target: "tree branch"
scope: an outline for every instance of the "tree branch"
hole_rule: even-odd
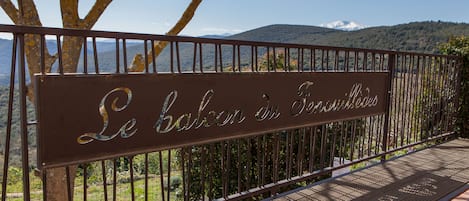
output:
[[[112,1],[113,0],[97,0],[87,15],[82,22],[81,26],[86,29],[91,29],[95,24],[102,14],[107,7]]]
[[[188,7],[186,9],[181,17],[175,25],[167,34],[168,35],[175,35],[179,34],[182,30],[190,21],[193,17],[196,10],[200,4],[202,0],[192,0]]]
[[[18,22],[19,11],[15,6],[10,0],[0,0],[0,6],[10,18],[13,22],[15,24],[19,23]]]
[[[64,28],[79,28],[79,24],[78,5],[78,0],[60,0],[60,4],[62,19],[62,23]]]
[[[182,30],[190,21],[193,17],[195,13],[196,10],[202,1],[203,0],[192,0],[188,7],[186,9],[181,17],[178,21],[165,35],[169,35],[173,36],[179,34]],[[142,55],[139,54],[135,55],[135,56],[129,69],[130,72],[140,72],[144,70],[145,68],[145,62],[143,59]],[[147,58],[150,63],[153,61],[153,57],[157,58],[164,48],[167,46],[168,42],[166,41],[158,41],[158,42],[154,44],[154,52],[150,51],[147,54]]]
[[[33,26],[42,26],[36,6],[33,0],[23,0],[22,3],[23,4],[22,8],[23,12],[22,15],[20,12],[19,17],[18,24],[22,25]]]

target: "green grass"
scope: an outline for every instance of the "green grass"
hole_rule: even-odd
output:
[[[162,194],[159,175],[150,175],[148,179],[148,200],[161,200],[161,194]],[[90,201],[99,201],[104,200],[104,186],[100,182],[95,184],[89,184],[86,193],[87,193],[86,198]],[[22,181],[19,181],[7,186],[7,200],[18,201],[23,201],[23,190]],[[32,173],[30,175],[30,182],[31,200],[42,200],[43,197],[42,192],[42,181]],[[116,200],[131,200],[131,182],[116,183]],[[145,180],[141,178],[134,180],[134,190],[135,200],[144,200],[145,192]],[[79,201],[84,200],[84,194],[83,181],[82,177],[77,177],[75,181],[74,196],[74,200]],[[182,186],[178,186],[180,188],[170,191],[170,200],[180,200],[183,198],[178,198],[176,194],[178,192],[182,192]],[[108,200],[112,200],[113,192],[113,185],[111,184],[106,185],[107,189]],[[172,176],[180,176],[180,172],[173,172]],[[165,190],[165,200],[167,197],[167,190]],[[166,176],[163,180],[167,182]]]

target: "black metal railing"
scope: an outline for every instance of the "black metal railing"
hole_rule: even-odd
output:
[[[66,37],[74,37],[83,40],[77,70],[72,72],[85,76],[99,74],[131,74],[133,57],[139,52],[144,65],[142,74],[218,73],[283,72],[295,73],[348,72],[388,72],[389,106],[386,113],[342,121],[338,121],[247,137],[154,151],[136,155],[127,155],[68,166],[62,172],[65,179],[62,191],[69,200],[180,200],[247,199],[264,198],[330,176],[333,171],[345,168],[352,168],[386,159],[386,157],[399,151],[408,152],[431,141],[448,139],[456,135],[455,121],[458,107],[459,73],[462,64],[461,57],[379,50],[288,44],[125,33],[0,25],[0,33],[12,37],[7,41],[2,41],[7,48],[1,50],[4,56],[0,57],[0,72],[7,72],[1,86],[2,98],[1,147],[3,152],[2,201],[15,197],[25,200],[47,200],[52,183],[61,178],[56,169],[44,168],[33,174],[36,167],[36,127],[42,124],[36,120],[33,98],[29,71],[43,75],[56,74],[61,77],[72,71],[63,68],[66,55],[63,45]],[[155,51],[154,45],[164,40],[168,45],[157,58],[151,56]],[[31,57],[34,53],[38,59],[35,64]],[[48,172],[56,174],[54,179]]]

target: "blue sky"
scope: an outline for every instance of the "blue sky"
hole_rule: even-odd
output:
[[[287,24],[318,25],[338,20],[351,20],[367,26],[393,25],[417,21],[440,20],[445,21],[469,23],[469,0],[389,0],[383,1],[369,0],[231,0],[203,0],[190,24],[185,28],[182,34],[194,36],[209,34],[236,33],[271,24]],[[122,31],[143,33],[164,34],[177,20],[190,1],[186,0],[115,0],[107,9],[94,28],[96,30]],[[44,26],[55,27],[61,27],[59,1],[45,0],[37,0],[37,7]],[[85,15],[94,1],[88,0],[80,0],[80,7],[81,16]],[[0,24],[12,24],[2,10],[0,14]]]

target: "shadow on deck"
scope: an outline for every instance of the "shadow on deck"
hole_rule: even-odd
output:
[[[443,144],[419,151],[366,168],[344,175],[319,182],[312,185],[281,194],[272,199],[278,201],[289,200],[385,200],[389,201],[396,200],[448,200],[456,196],[460,193],[469,188],[469,139],[457,139]]]

